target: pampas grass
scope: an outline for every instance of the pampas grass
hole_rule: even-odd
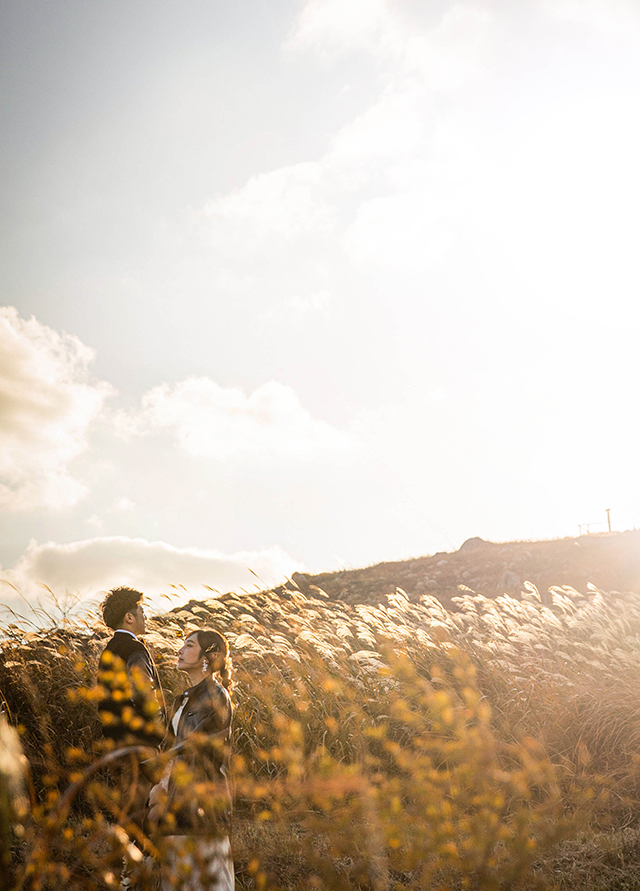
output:
[[[640,595],[611,595],[592,589],[586,597],[568,588],[553,589],[551,605],[543,605],[533,585],[521,600],[505,596],[492,600],[462,589],[452,612],[430,595],[413,602],[399,589],[378,606],[331,601],[319,588],[305,593],[291,585],[278,593],[230,594],[179,608],[148,621],[147,643],[153,648],[167,693],[178,692],[185,684],[173,666],[182,637],[195,627],[216,626],[229,638],[236,672],[234,739],[235,820],[233,838],[239,888],[418,889],[560,887],[551,867],[558,843],[575,846],[617,830],[633,833],[640,794],[636,753],[640,751]],[[96,661],[108,635],[71,620],[38,632],[14,622],[5,628],[0,659],[0,697],[26,757],[25,788],[30,789],[30,813],[11,817],[19,829],[13,840],[12,881],[15,889],[114,887],[121,856],[135,857],[123,827],[114,822],[113,792],[96,762],[95,741],[100,738],[94,684]],[[149,859],[138,864],[142,885],[154,886]],[[153,854],[159,842],[150,837],[141,846]]]

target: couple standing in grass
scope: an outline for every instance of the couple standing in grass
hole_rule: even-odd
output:
[[[190,686],[175,700],[168,716],[160,681],[152,656],[139,638],[145,631],[146,623],[141,592],[123,587],[112,590],[102,604],[104,623],[115,632],[101,656],[97,675],[104,694],[99,709],[105,735],[111,742],[120,796],[120,820],[127,824],[134,841],[141,844],[145,835],[151,835],[161,855],[162,889],[193,891],[234,891],[234,876],[228,830],[231,799],[228,780],[229,744],[233,709],[229,693],[232,685],[230,652],[225,637],[215,630],[195,630],[187,636],[177,658],[177,668],[187,673]],[[132,887],[131,879],[126,870],[121,885]]]

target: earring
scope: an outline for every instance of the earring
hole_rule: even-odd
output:
[[[205,657],[203,660],[202,669],[202,674],[206,674],[208,670],[208,661]]]

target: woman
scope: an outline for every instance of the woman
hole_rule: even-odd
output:
[[[227,640],[216,630],[198,630],[188,636],[178,655],[177,667],[188,674],[191,686],[175,699],[169,724],[168,754],[173,756],[160,782],[151,790],[149,820],[165,837],[162,871],[162,891],[234,891],[234,877],[228,827],[231,799],[228,780],[229,742],[233,709],[229,694],[231,686],[231,664]]]

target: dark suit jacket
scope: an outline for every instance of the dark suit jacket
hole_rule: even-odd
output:
[[[99,705],[99,712],[105,736],[120,745],[141,744],[159,747],[165,732],[165,718],[164,701],[159,676],[150,653],[142,642],[125,631],[116,631],[101,655],[98,670],[98,683],[102,688],[102,699]]]

